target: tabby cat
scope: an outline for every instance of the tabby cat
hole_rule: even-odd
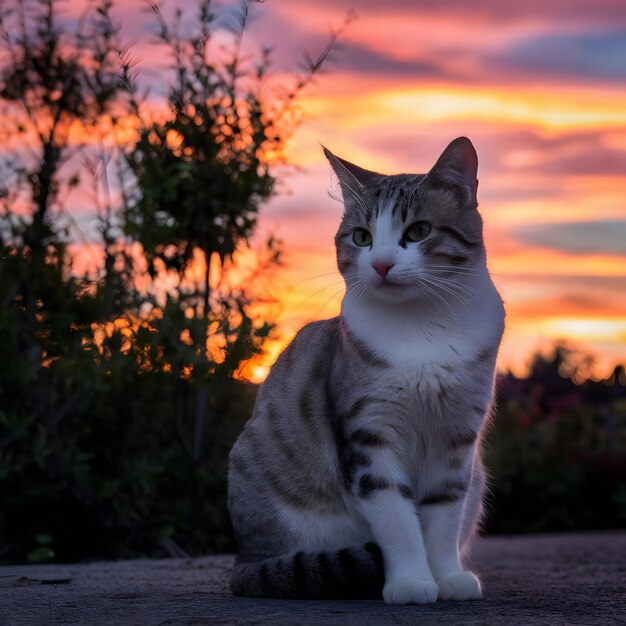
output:
[[[385,176],[356,166],[325,151],[340,185],[345,211],[335,239],[338,267],[347,286],[339,317],[305,325],[281,355],[259,390],[254,413],[230,453],[229,508],[240,550],[230,586],[236,595],[287,598],[377,597],[394,604],[477,599],[482,593],[477,575],[464,569],[461,558],[480,520],[485,477],[480,455],[480,442],[491,412],[496,357],[504,326],[504,308],[487,270],[481,218],[477,210],[477,155],[471,142],[463,136],[451,142],[428,174]]]

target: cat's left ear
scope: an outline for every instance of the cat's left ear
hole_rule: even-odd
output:
[[[346,160],[336,156],[329,150],[326,147],[322,146],[325,155],[332,167],[335,174],[341,183],[347,183],[351,186],[356,182],[358,187],[365,186],[380,175],[375,172],[362,168]]]
[[[325,155],[329,161],[340,187],[345,210],[367,211],[367,205],[363,195],[363,189],[381,175],[362,168],[336,156],[326,148],[322,146]]]
[[[459,137],[450,143],[440,156],[435,165],[430,171],[427,176],[433,183],[445,186],[454,186],[464,191],[465,204],[469,204],[476,208],[478,182],[477,178],[478,158],[473,145],[467,137]]]

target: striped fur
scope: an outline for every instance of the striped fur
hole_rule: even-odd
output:
[[[237,563],[231,583],[231,589],[235,595],[284,598],[314,598],[319,599],[342,598],[378,598],[384,579],[382,555],[379,547],[372,542],[360,547],[344,548],[330,552],[317,552],[313,553],[299,552],[278,557],[265,559],[259,562]]]
[[[340,317],[306,325],[280,356],[259,391],[253,415],[230,453],[229,508],[241,553],[232,578],[232,591],[238,595],[293,598],[380,597],[391,603],[421,603],[444,599],[469,599],[481,596],[477,577],[463,569],[461,557],[479,522],[485,480],[480,457],[480,441],[491,411],[495,360],[503,329],[504,309],[487,271],[481,220],[476,207],[476,157],[470,142],[463,138],[453,141],[427,175],[384,176],[364,170],[327,153],[342,188],[345,210],[336,238],[338,266],[347,285]],[[352,239],[355,229],[365,229],[373,236],[370,246],[360,246]]]

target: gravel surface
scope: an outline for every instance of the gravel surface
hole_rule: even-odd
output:
[[[478,601],[415,606],[389,606],[380,601],[308,601],[235,598],[228,591],[228,580],[234,557],[229,555],[188,559],[140,560],[67,565],[13,566],[0,568],[0,625],[51,624],[341,624],[378,625],[393,624],[518,624],[526,626],[564,624],[626,624],[626,531],[618,532],[486,538],[477,542],[471,560],[472,568],[479,573],[483,582],[484,598]]]

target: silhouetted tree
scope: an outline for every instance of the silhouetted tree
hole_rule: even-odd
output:
[[[270,50],[260,51],[257,64],[241,61],[239,50],[250,6],[244,2],[230,31],[232,39],[226,57],[210,58],[210,44],[215,22],[211,1],[200,0],[196,33],[184,38],[153,6],[162,42],[174,55],[168,115],[159,122],[141,124],[142,103],[135,86],[132,62],[110,17],[111,1],[102,0],[76,22],[68,19],[61,28],[57,0],[7,0],[0,5],[0,100],[6,111],[0,123],[3,144],[8,152],[0,182],[0,340],[5,350],[0,366],[0,488],[4,501],[0,516],[0,557],[38,560],[130,555],[138,553],[183,553],[177,544],[194,551],[228,548],[230,538],[224,500],[228,450],[251,411],[255,388],[232,377],[241,362],[259,350],[272,325],[253,314],[254,295],[249,284],[280,259],[280,247],[271,239],[262,253],[256,276],[222,281],[210,290],[211,263],[217,263],[226,275],[236,250],[247,243],[255,230],[259,207],[274,191],[273,159],[295,127],[294,101],[321,68],[336,43],[336,31],[317,60],[307,56],[306,70],[284,89],[283,99],[266,98]],[[75,277],[68,252],[69,226],[87,248],[92,245],[63,206],[66,194],[80,182],[77,173],[91,175],[96,192],[92,209],[99,215],[102,262],[89,276]],[[117,211],[110,175],[114,155],[98,141],[104,135],[114,136],[121,123],[126,131],[137,130],[136,140],[120,148],[128,160],[117,162],[123,211]]]
[[[113,108],[123,92],[116,30],[110,18],[110,1],[97,2],[71,29],[58,13],[58,3],[53,0],[11,0],[0,4],[0,100],[2,107],[0,134],[4,155],[0,161],[0,337],[4,355],[0,363],[0,476],[4,504],[0,520],[0,532],[24,543],[17,551],[32,552],[38,560],[47,558],[53,553],[47,541],[37,548],[33,537],[41,534],[42,519],[31,514],[38,507],[47,515],[46,503],[61,501],[68,489],[67,478],[73,472],[80,473],[89,454],[67,439],[67,423],[76,425],[75,416],[88,413],[100,375],[96,364],[83,345],[98,314],[97,289],[72,275],[64,202],[66,194],[79,183],[77,175],[63,172],[99,124],[112,117]],[[72,438],[80,438],[80,427]]]
[[[177,423],[184,424],[182,412],[192,392],[187,448],[191,459],[190,482],[193,492],[192,529],[199,527],[197,476],[207,413],[213,413],[225,378],[232,376],[242,362],[258,352],[273,326],[252,316],[250,307],[256,297],[249,280],[244,288],[240,279],[234,287],[226,278],[212,294],[210,278],[214,264],[226,275],[238,248],[249,242],[255,231],[260,206],[274,193],[276,157],[291,134],[295,99],[321,69],[335,45],[340,31],[332,32],[327,45],[315,60],[308,56],[304,75],[296,77],[293,85],[284,85],[282,99],[270,90],[268,78],[271,56],[269,47],[260,51],[257,60],[242,60],[241,51],[251,3],[244,0],[226,28],[231,43],[215,45],[216,16],[211,0],[200,0],[191,33],[181,34],[182,10],[176,9],[172,25],[165,19],[158,4],[150,5],[158,22],[160,42],[173,59],[173,81],[169,90],[169,114],[166,120],[146,125],[128,158],[141,192],[128,198],[125,214],[125,232],[142,244],[152,278],[157,280],[169,271],[177,275],[177,286],[169,291],[163,311],[165,316],[178,315],[177,325],[186,339],[165,354],[173,365],[176,381],[173,386]],[[258,272],[267,273],[280,259],[280,246],[270,237]],[[191,265],[200,276],[199,280],[189,280]],[[184,384],[185,379],[193,383],[193,391]]]

